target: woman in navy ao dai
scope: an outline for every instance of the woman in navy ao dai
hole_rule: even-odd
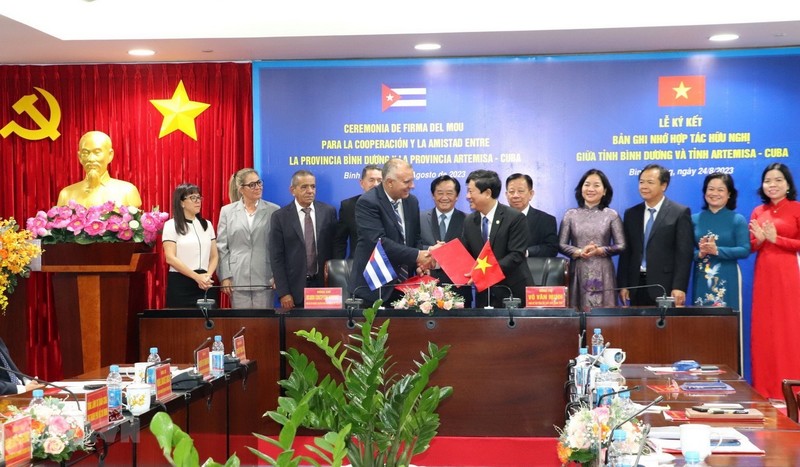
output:
[[[694,228],[695,244],[693,279],[693,303],[699,306],[726,306],[739,311],[741,301],[739,259],[747,258],[750,253],[748,223],[742,215],[732,211],[736,208],[737,192],[731,175],[720,173],[712,173],[705,178],[703,189],[704,205],[701,211],[692,215]]]

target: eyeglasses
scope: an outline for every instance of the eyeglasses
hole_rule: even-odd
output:
[[[242,184],[243,187],[247,187],[254,190],[262,187],[263,186],[263,182],[262,180],[258,180],[247,184]]]
[[[185,197],[184,200],[187,199],[188,199],[193,202],[198,202],[202,201],[203,197],[200,195],[192,195]]]

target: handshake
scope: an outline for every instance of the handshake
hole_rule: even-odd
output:
[[[427,274],[430,270],[436,268],[436,262],[431,254],[429,250],[420,250],[418,254],[416,263],[418,268],[418,272],[421,272]]]

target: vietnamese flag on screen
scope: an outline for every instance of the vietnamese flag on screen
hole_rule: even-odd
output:
[[[503,280],[505,276],[492,250],[488,240],[487,240],[476,260],[475,264],[472,271],[471,277],[476,288],[477,292],[481,292]]]
[[[701,75],[691,75],[689,76],[660,76],[658,87],[658,101],[660,107],[681,106],[705,106],[705,76]]]

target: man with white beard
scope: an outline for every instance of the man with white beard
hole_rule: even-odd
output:
[[[83,135],[79,142],[78,158],[86,173],[84,180],[63,188],[59,193],[57,205],[62,206],[68,205],[71,199],[85,207],[101,205],[110,200],[120,205],[140,207],[142,203],[140,195],[136,187],[131,183],[111,178],[108,172],[108,166],[113,159],[114,153],[110,137],[101,131],[90,131]]]

